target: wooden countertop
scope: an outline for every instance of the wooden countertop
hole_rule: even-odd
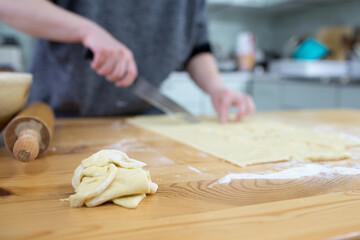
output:
[[[288,169],[301,163],[272,163],[241,168],[156,134],[132,126],[120,118],[101,118],[97,119],[60,119],[56,121],[54,139],[50,151],[43,157],[32,162],[26,163],[15,161],[2,145],[0,151],[0,239],[248,239],[360,239],[360,175],[321,175],[292,179],[250,179],[234,180],[227,184],[216,184],[218,179],[230,173],[260,173],[266,171]],[[111,204],[107,204],[93,208],[70,208],[68,203],[58,201],[73,193],[71,182],[73,172],[81,160],[103,148],[114,148],[127,152],[129,156],[147,163],[153,180],[160,185],[156,194],[146,198],[137,209],[131,210]],[[259,117],[295,122],[307,125],[333,129],[360,137],[360,111],[344,110],[326,110],[321,111],[298,111],[263,113]],[[336,162],[335,165],[355,166],[360,163],[360,154],[355,160],[347,162]]]

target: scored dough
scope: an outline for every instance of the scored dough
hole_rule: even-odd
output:
[[[360,146],[360,141],[357,141],[345,139],[335,134],[325,133],[321,133],[305,128],[279,122],[260,120],[249,117],[244,119],[241,123],[229,123],[224,125],[212,120],[204,120],[200,123],[187,123],[178,116],[144,116],[130,119],[130,123],[135,125],[161,134],[200,150],[231,162],[239,166],[244,166],[261,163],[285,161],[293,159],[304,162],[311,161],[317,161],[340,160],[349,158],[351,154],[347,151],[349,147]]]
[[[147,164],[130,158],[126,154],[118,150],[102,150],[83,160],[73,173],[72,184],[76,193],[69,197],[70,207],[80,207],[85,204],[88,207],[93,207],[112,200],[115,204],[129,208],[135,208],[147,194],[154,194],[159,186],[151,181],[150,173],[141,168]]]

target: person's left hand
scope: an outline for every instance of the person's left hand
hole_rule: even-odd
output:
[[[232,106],[236,106],[237,108],[236,121],[240,121],[243,117],[252,113],[255,112],[255,105],[253,100],[251,96],[247,94],[245,94],[225,88],[222,88],[210,94],[213,105],[218,114],[221,123],[227,123],[229,120],[229,111]]]

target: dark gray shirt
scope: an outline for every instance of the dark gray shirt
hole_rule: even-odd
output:
[[[204,0],[116,0],[112,1],[90,0],[59,0],[54,2],[62,7],[79,14],[99,24],[133,51],[139,74],[157,86],[174,70],[183,66],[192,55],[197,47],[208,43]],[[108,82],[91,69],[90,62],[83,58],[83,45],[61,43],[44,40],[38,40],[32,61],[30,69],[34,76],[34,81],[30,95],[30,101],[40,100],[49,103],[56,113],[64,115],[78,114],[82,116],[105,116],[141,114],[150,110],[152,107],[136,96],[127,88],[116,88],[113,83]]]

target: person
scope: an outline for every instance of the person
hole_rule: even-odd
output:
[[[233,106],[237,107],[236,121],[255,111],[253,99],[248,95],[226,88],[222,81],[209,45],[205,12],[205,0],[123,0],[111,1],[89,0],[58,0],[54,1],[40,0],[0,0],[0,21],[14,28],[38,38],[29,71],[34,74],[34,81],[30,93],[30,101],[40,100],[49,103],[58,115],[104,116],[144,114],[151,111],[152,107],[132,93],[128,88],[139,74],[158,87],[173,70],[184,68],[199,87],[209,95],[222,123],[229,121],[229,109]],[[95,56],[91,62],[85,60],[83,54],[85,48],[90,49]]]

